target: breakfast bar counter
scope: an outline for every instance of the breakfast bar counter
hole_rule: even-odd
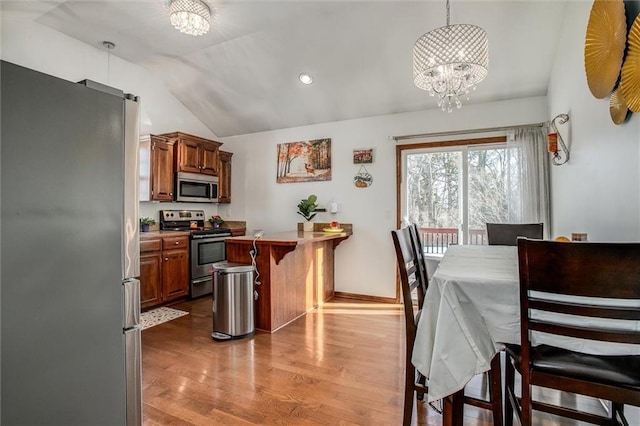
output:
[[[250,250],[257,249],[255,260],[260,285],[254,286],[259,295],[255,303],[255,323],[256,329],[269,332],[273,332],[302,316],[319,305],[333,297],[334,291],[334,251],[337,246],[352,235],[351,225],[341,225],[342,231],[322,232],[323,224],[315,224],[315,232],[291,231],[268,234],[259,237],[247,236],[226,238],[227,262],[252,264]]]

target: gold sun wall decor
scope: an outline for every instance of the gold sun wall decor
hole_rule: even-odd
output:
[[[634,21],[629,32],[628,39],[629,46],[626,58],[622,68],[620,86],[624,100],[629,109],[634,112],[640,112],[640,14]]]
[[[618,125],[623,123],[626,119],[629,111],[627,106],[624,100],[620,87],[617,87],[611,95],[609,105],[610,115],[613,122]]]
[[[623,0],[595,0],[591,10],[586,33],[584,53],[585,68],[588,86],[593,96],[599,99],[605,98],[614,88],[619,76],[624,55],[627,30],[624,4]]]

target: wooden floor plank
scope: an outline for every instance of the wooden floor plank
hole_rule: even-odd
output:
[[[334,300],[272,334],[260,333],[245,339],[221,342],[212,340],[211,301],[207,297],[174,305],[176,309],[187,310],[190,314],[143,331],[143,413],[145,426],[168,425],[241,425],[264,424],[303,425],[400,425],[402,417],[402,405],[404,349],[404,320],[401,306],[348,300]],[[413,424],[435,426],[442,425],[441,415],[425,403],[417,403],[414,407]],[[472,407],[465,407],[465,426],[488,426],[492,424],[490,412]],[[574,426],[580,424],[537,413],[535,426]],[[544,394],[543,397],[558,400],[561,396],[563,402],[602,409],[598,404],[564,395]],[[469,386],[472,392],[481,393],[484,388],[481,377],[476,377]]]

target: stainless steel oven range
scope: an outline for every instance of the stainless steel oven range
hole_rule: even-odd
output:
[[[194,298],[211,294],[213,286],[212,264],[226,259],[225,239],[231,236],[230,230],[226,228],[204,228],[205,214],[203,210],[161,210],[160,215],[160,230],[181,230],[190,231],[190,297]]]

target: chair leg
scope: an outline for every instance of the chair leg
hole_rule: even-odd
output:
[[[405,381],[404,402],[403,407],[403,426],[411,426],[411,421],[413,408],[413,404],[415,389],[414,385],[415,381],[415,369],[410,362],[408,363],[406,368]]]
[[[443,426],[463,426],[464,397],[464,389],[460,390],[452,395],[445,397],[443,401]]]
[[[525,380],[523,376],[521,390],[522,394],[521,401],[521,426],[531,426],[532,420],[532,387],[529,383],[525,383]],[[523,375],[526,374],[523,370]]]
[[[617,426],[619,425],[628,426],[627,420],[624,414],[624,404],[612,402],[612,409],[611,407],[612,414],[612,420],[611,424]],[[617,420],[619,416],[620,420]]]
[[[502,393],[501,366],[501,352],[498,352],[491,361],[491,369],[489,373],[490,389],[490,393],[493,415],[493,422],[494,426],[503,426],[503,416]]]
[[[505,413],[504,426],[512,426],[513,424],[514,407],[513,404],[516,403],[515,396],[515,369],[511,361],[509,356],[507,354],[505,365]]]
[[[426,384],[426,377],[419,372],[417,372],[417,383],[421,384],[423,386],[427,385]],[[416,398],[419,401],[423,401],[424,399],[425,394],[423,392],[417,391]]]

